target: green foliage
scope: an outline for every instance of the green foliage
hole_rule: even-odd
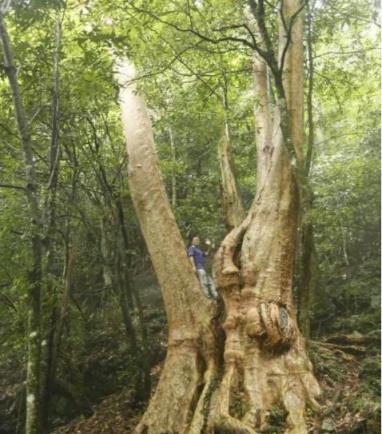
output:
[[[364,381],[368,391],[372,395],[377,399],[379,398],[381,388],[380,373],[380,362],[377,354],[376,356],[372,357],[372,356],[364,358],[362,361],[362,368],[360,376]]]
[[[144,316],[153,349],[151,363],[156,366],[164,356],[164,345],[156,336],[165,329],[160,296],[151,276],[150,262],[128,192],[125,150],[119,117],[118,90],[113,80],[111,47],[118,54],[128,54],[137,66],[140,78],[139,87],[148,102],[165,187],[171,200],[174,181],[176,189],[175,215],[185,242],[194,234],[211,239],[217,246],[225,234],[221,204],[221,192],[217,145],[222,136],[225,116],[228,120],[238,183],[245,207],[249,209],[255,193],[256,167],[253,114],[252,53],[248,47],[232,40],[219,44],[209,43],[188,30],[191,21],[199,33],[215,39],[224,36],[249,38],[244,28],[220,30],[243,21],[241,3],[230,0],[189,2],[137,1],[102,1],[67,4],[40,0],[13,2],[13,8],[6,16],[36,161],[41,208],[46,206],[49,178],[49,157],[52,135],[52,82],[56,9],[62,20],[62,39],[59,64],[60,85],[59,124],[60,164],[56,197],[56,229],[51,238],[55,251],[53,269],[45,273],[42,316],[43,338],[47,343],[63,300],[65,259],[70,251],[75,255],[69,303],[63,333],[57,372],[58,378],[71,382],[94,404],[106,395],[136,383],[139,376],[135,356],[129,353],[130,339],[122,325],[118,278],[125,282],[128,274],[140,293],[151,287],[151,295],[143,298]],[[310,217],[314,223],[319,272],[319,286],[312,308],[312,334],[359,332],[364,334],[379,331],[380,281],[380,220],[379,37],[373,1],[318,1],[313,15],[314,75],[314,118],[316,133],[311,179],[314,191],[314,206]],[[30,245],[30,217],[24,192],[8,186],[24,187],[25,179],[22,151],[16,127],[13,103],[5,73],[1,69],[0,74],[0,170],[0,389],[9,392],[7,423],[16,424],[18,416],[22,419],[22,406],[15,408],[16,387],[21,389],[25,376],[28,274],[32,261]],[[376,359],[367,357],[362,363],[363,396],[351,404],[355,412],[372,408],[379,385]],[[50,416],[53,424],[63,423],[81,412],[64,393],[56,392],[53,398],[58,411]],[[329,375],[337,382],[345,378],[329,356],[322,355],[320,364],[315,364],[318,374]],[[138,348],[143,347],[137,304],[134,298],[128,308],[138,335]],[[123,223],[130,244],[125,247],[118,218],[118,203],[122,203]],[[275,431],[285,416],[275,409],[270,422]],[[274,29],[276,13],[268,16],[270,27]],[[137,274],[144,275],[141,286],[136,285]],[[158,307],[150,310],[148,299]],[[110,284],[105,276],[109,273],[113,278]],[[48,260],[45,254],[44,265],[45,272]]]
[[[372,19],[372,3],[368,9],[357,2],[327,2],[316,10],[314,17],[315,67],[315,93],[316,99],[315,120],[316,142],[314,146],[312,181],[314,192],[314,208],[311,216],[314,223],[319,272],[319,288],[313,308],[314,334],[330,331],[350,332],[356,329],[360,332],[379,331],[380,283],[380,170],[379,81],[377,72],[381,63],[377,54],[378,40],[378,27],[372,23],[369,28],[364,26],[364,21]]]

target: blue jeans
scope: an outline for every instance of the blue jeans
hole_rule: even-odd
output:
[[[197,271],[200,283],[203,291],[206,296],[206,297],[216,299],[218,295],[212,278],[208,275],[204,269],[197,269]]]

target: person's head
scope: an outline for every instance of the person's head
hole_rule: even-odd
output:
[[[192,245],[196,246],[200,245],[200,241],[199,237],[196,236],[192,238]]]

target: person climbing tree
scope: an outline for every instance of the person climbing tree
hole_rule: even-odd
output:
[[[209,253],[209,249],[211,244],[208,239],[204,242],[208,247],[207,251],[204,251],[199,248],[200,244],[200,239],[196,235],[192,240],[191,244],[188,249],[188,255],[194,270],[197,274],[202,288],[205,295],[209,298],[217,299],[217,294],[215,286],[213,280],[210,275],[208,275],[205,269],[205,258]]]

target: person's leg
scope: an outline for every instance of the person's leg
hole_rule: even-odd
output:
[[[218,297],[218,296],[214,282],[211,276],[209,275],[207,275],[207,279],[210,296],[215,299],[219,298]]]
[[[197,270],[199,279],[204,295],[209,298],[211,297],[209,293],[208,282],[207,275],[204,269],[199,269]]]

